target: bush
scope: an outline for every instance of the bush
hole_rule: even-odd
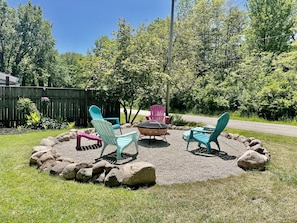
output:
[[[37,110],[36,104],[31,101],[31,99],[27,98],[19,98],[17,102],[17,106],[16,107],[17,111],[18,111],[25,114],[26,115],[30,115],[31,113],[38,112],[39,114],[38,108]]]
[[[176,114],[174,115],[172,115],[170,121],[170,123],[175,125],[182,126],[187,124],[187,123],[186,121],[182,119],[182,115]]]
[[[70,127],[70,128],[74,126],[74,123],[69,123],[66,121],[59,119],[53,119],[48,117],[44,117],[39,111],[34,103],[28,98],[20,98],[18,101],[17,106],[17,110],[25,114],[24,126],[22,127],[33,129],[66,129]],[[43,100],[45,103],[49,102],[48,98],[45,99],[47,100]]]

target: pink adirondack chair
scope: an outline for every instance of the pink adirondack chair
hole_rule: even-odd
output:
[[[157,105],[154,105],[150,106],[150,115],[148,116],[146,116],[146,120],[155,120],[161,122],[165,121],[165,124],[169,124],[169,118],[170,120],[169,116],[165,116],[165,110],[164,106],[156,104]]]

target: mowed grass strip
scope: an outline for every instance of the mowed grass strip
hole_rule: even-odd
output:
[[[102,185],[84,184],[71,181],[66,181],[57,176],[52,176],[29,165],[29,159],[32,148],[40,143],[41,139],[51,136],[55,136],[65,131],[45,131],[14,135],[0,135],[0,190],[1,194],[0,201],[0,222],[297,222],[297,216],[297,142],[296,138],[272,135],[240,130],[227,129],[227,131],[241,134],[248,137],[255,137],[263,141],[264,145],[271,154],[271,160],[266,171],[251,171],[239,176],[193,183],[187,183],[163,186],[158,185],[133,191],[121,187],[111,189]]]

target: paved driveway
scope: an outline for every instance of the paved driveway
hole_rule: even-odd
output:
[[[286,125],[278,124],[273,124],[258,122],[245,121],[233,120],[231,118],[227,126],[229,128],[240,129],[245,130],[249,130],[263,133],[267,133],[280,135],[297,137],[297,126]],[[192,115],[182,115],[183,119],[190,122],[194,122],[204,124],[216,125],[217,118]],[[149,111],[146,111],[142,110],[138,113],[141,115],[149,115]],[[132,110],[132,113],[135,114],[137,110]]]

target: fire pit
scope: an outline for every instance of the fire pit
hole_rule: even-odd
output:
[[[166,142],[165,134],[166,136],[168,126],[165,124],[161,122],[159,122],[155,120],[150,120],[143,122],[137,125],[138,129],[140,133],[139,139],[140,138],[143,136],[150,136],[151,139],[151,136],[160,136],[164,138]]]

